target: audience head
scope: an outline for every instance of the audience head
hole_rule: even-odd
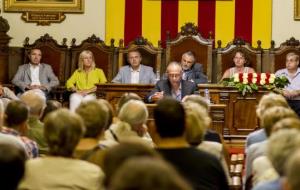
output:
[[[12,100],[14,101],[10,101],[5,111],[5,118],[6,116],[5,122],[7,126],[8,127],[12,127],[12,128],[16,127],[20,127],[21,125],[25,125],[27,121],[29,114],[29,110],[26,104],[22,102],[17,100]]]
[[[209,111],[209,107],[207,101],[204,97],[197,95],[193,94],[191,95],[186,95],[182,100],[182,102],[193,102],[204,108],[206,111],[207,112]]]
[[[46,106],[43,112],[43,114],[41,118],[42,122],[44,120],[47,115],[48,114],[53,111],[58,110],[56,109],[62,108],[62,104],[59,102],[55,100],[47,100],[46,102]]]
[[[186,131],[185,135],[188,142],[192,145],[197,145],[201,143],[203,139],[207,129],[209,126],[211,122],[211,120],[206,110],[201,106],[196,103],[187,101],[183,103],[185,109],[186,117]]]
[[[84,125],[82,120],[80,116],[75,113],[73,113],[66,109],[60,109],[51,113],[45,118],[44,133],[45,139],[49,146],[49,154],[53,156],[71,157],[75,148],[80,140],[84,133]]]
[[[235,65],[235,67],[241,68],[239,67],[242,67],[247,66],[248,62],[248,60],[247,55],[245,51],[241,49],[239,49],[235,51],[233,61]]]
[[[100,136],[104,131],[107,124],[108,115],[108,111],[107,107],[103,104],[96,100],[92,100],[90,101],[86,101],[82,102],[76,110],[76,113],[82,117],[85,127],[85,132],[84,137],[89,138],[99,138]]]
[[[181,66],[183,70],[190,70],[193,65],[194,64],[196,59],[195,60],[195,56],[194,52],[190,51],[188,51],[182,54],[181,62]]]
[[[39,119],[42,115],[43,111],[46,106],[46,99],[45,97],[40,91],[36,90],[30,90],[25,92],[21,95],[20,100],[26,104],[29,108],[30,115],[35,116],[37,116]]]
[[[89,50],[85,50],[81,52],[79,56],[78,68],[80,71],[84,71],[85,67],[88,67],[94,69],[95,67],[95,59],[93,53]]]
[[[25,164],[26,156],[25,151],[17,147],[12,144],[6,143],[0,143],[0,183],[1,189],[10,190],[16,190],[20,181],[21,181],[25,171]]]
[[[296,71],[299,65],[299,55],[294,52],[291,52],[287,54],[286,57],[286,66],[287,70],[292,71]]]
[[[182,70],[181,65],[177,62],[170,62],[167,67],[167,72],[166,70],[168,77],[168,79],[172,86],[177,85],[179,85],[181,81],[182,77]]]
[[[114,112],[113,108],[109,102],[107,100],[103,99],[99,99],[96,101],[98,101],[105,106],[106,106],[107,110],[108,110],[107,123],[105,127],[105,130],[108,129],[111,124],[112,124],[114,115],[115,115]]]
[[[268,93],[270,94],[263,95],[257,107],[256,111],[256,115],[260,118],[267,109],[275,106],[279,106],[289,108],[289,106],[285,98],[281,95],[273,93]]]
[[[295,129],[283,129],[273,133],[268,142],[267,151],[267,155],[271,162],[274,168],[278,173],[282,177],[284,173],[284,167],[289,157],[299,148],[300,144],[300,135],[299,130]]]
[[[158,153],[156,153],[154,149],[144,144],[139,141],[133,140],[126,140],[128,141],[123,141],[119,144],[114,146],[107,150],[107,151],[104,158],[103,170],[106,176],[106,184],[109,185],[112,178],[116,172],[123,163],[130,158],[139,157],[147,157],[154,158],[159,157]],[[130,173],[130,171],[127,172]]]
[[[159,100],[157,105],[154,109],[154,116],[156,127],[156,131],[158,132],[159,136],[163,138],[172,137],[180,137],[184,135],[185,129],[185,111],[182,104],[178,101],[174,99],[170,98],[165,98],[161,100]]]
[[[299,118],[289,117],[290,118],[286,118],[282,119],[275,123],[273,127],[272,128],[271,134],[272,133],[273,133],[279,130],[284,129],[289,129],[294,128],[300,130],[300,122]]]
[[[300,170],[300,149],[298,148],[296,152],[288,159],[285,169],[285,177],[286,175],[285,183],[287,187],[286,189],[289,190],[299,190],[300,188],[300,174],[299,176]]]
[[[123,105],[129,101],[132,100],[137,100],[142,101],[142,98],[138,95],[135,93],[127,92],[129,93],[124,93],[119,100],[117,106],[117,112],[119,112]]]
[[[146,106],[144,102],[137,100],[130,100],[122,106],[118,115],[118,118],[122,121],[128,123],[131,127],[131,129],[137,132],[140,131],[144,131],[140,129],[144,127],[145,126],[143,126],[146,122],[148,118],[148,111]]]
[[[38,48],[34,48],[30,50],[28,57],[30,61],[31,64],[36,65],[40,64],[42,57],[42,53],[40,49]]]
[[[141,63],[142,59],[141,53],[137,50],[131,50],[133,51],[129,51],[127,55],[127,59],[129,64],[130,64],[133,69],[138,69]]]
[[[261,127],[264,128],[265,131],[267,136],[270,136],[271,134],[272,129],[275,123],[282,119],[287,118],[298,118],[297,114],[292,110],[293,109],[277,106],[270,108],[265,112],[263,114],[261,117]]]
[[[130,190],[134,189],[153,190],[153,189],[160,190],[172,189],[173,190],[190,190],[192,189],[188,184],[177,172],[171,165],[164,161],[160,159],[156,159],[144,157],[139,158],[132,158],[126,161],[119,169],[116,173],[113,179],[114,183],[112,183],[110,189],[115,190]]]

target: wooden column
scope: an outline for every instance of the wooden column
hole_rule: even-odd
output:
[[[8,30],[9,32],[10,27],[7,21],[7,20],[2,17],[0,17],[0,82],[3,83],[8,83],[8,65],[9,51],[9,47],[8,45],[11,38],[11,37],[7,35]]]

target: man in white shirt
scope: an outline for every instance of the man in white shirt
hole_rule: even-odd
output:
[[[60,84],[58,79],[53,72],[53,71],[50,65],[43,63],[41,63],[42,53],[40,49],[35,48],[30,51],[30,54],[28,55],[30,62],[30,63],[19,66],[18,70],[12,81],[12,83],[18,87],[21,92],[22,93],[27,90],[39,89],[39,90],[43,91],[46,95],[50,92],[52,88]]]

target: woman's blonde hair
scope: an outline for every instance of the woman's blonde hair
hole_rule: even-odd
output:
[[[78,69],[79,71],[83,71],[84,70],[83,66],[84,68],[83,64],[83,60],[86,56],[91,55],[92,57],[93,62],[92,65],[92,69],[96,68],[95,67],[95,61],[93,53],[89,50],[85,50],[81,52],[79,56],[78,65]]]
[[[186,114],[186,131],[185,135],[187,140],[190,144],[199,144],[201,143],[203,139],[207,129],[211,123],[211,119],[208,114],[205,108],[196,103],[188,101],[189,102],[183,102]]]
[[[281,95],[273,93],[269,93],[269,94],[264,95],[259,102],[258,107],[257,105],[256,113],[260,120],[264,112],[268,109],[275,106],[279,106],[287,108],[289,108],[289,106],[285,98]]]

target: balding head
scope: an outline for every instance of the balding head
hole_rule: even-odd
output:
[[[46,99],[42,92],[38,90],[30,90],[28,91],[27,91],[21,95],[20,100],[26,104],[29,107],[30,111],[30,115],[32,115],[40,117],[42,112],[46,105]]]
[[[142,101],[136,100],[130,100],[122,106],[118,115],[118,116],[120,120],[126,122],[132,126],[132,127],[138,125],[144,124],[148,118],[148,111],[146,106]]]

